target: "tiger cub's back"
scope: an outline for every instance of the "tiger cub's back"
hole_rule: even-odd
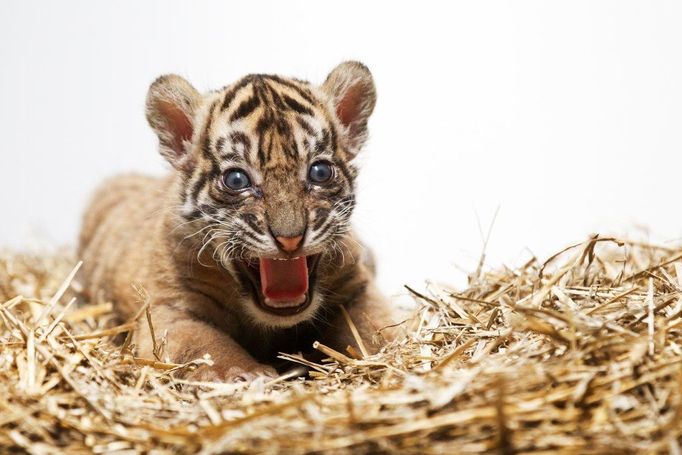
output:
[[[122,293],[127,294],[132,288],[132,284],[138,280],[143,270],[139,263],[128,273],[123,274],[129,279],[127,285],[120,285],[116,270],[132,266],[131,255],[142,257],[143,234],[153,228],[158,217],[153,217],[162,209],[163,190],[171,181],[142,175],[130,174],[111,178],[101,185],[90,200],[84,215],[77,253],[79,259],[83,261],[83,272],[80,276],[86,296],[92,299],[99,299],[125,301],[117,298]]]

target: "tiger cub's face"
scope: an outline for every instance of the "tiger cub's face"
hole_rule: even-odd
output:
[[[353,162],[367,135],[367,121],[375,105],[375,89],[371,75],[363,64],[347,62],[336,67],[320,87],[300,81],[269,75],[250,75],[223,89],[203,96],[181,77],[170,74],[157,79],[150,88],[147,100],[147,118],[159,137],[161,153],[183,177],[180,212],[191,238],[198,242],[198,255],[208,252],[234,276],[239,284],[244,309],[255,321],[268,326],[288,327],[313,317],[321,302],[317,274],[320,261],[332,254],[338,242],[349,229],[349,220],[354,204],[354,181],[357,171]]]

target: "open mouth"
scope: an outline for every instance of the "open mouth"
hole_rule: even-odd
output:
[[[260,258],[249,261],[237,261],[240,273],[245,276],[255,300],[262,309],[270,313],[282,316],[288,316],[297,314],[307,308],[312,299],[312,291],[319,259],[319,254],[288,259]]]

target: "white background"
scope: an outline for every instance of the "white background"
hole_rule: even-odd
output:
[[[500,207],[488,249],[488,265],[519,264],[528,249],[542,257],[593,232],[624,233],[663,242],[681,238],[680,171],[682,146],[682,2],[645,1],[487,2],[281,1],[265,2],[143,1],[1,1],[0,14],[0,245],[18,249],[29,248],[38,237],[42,244],[74,244],[82,208],[91,190],[107,176],[126,170],[159,174],[167,170],[142,113],[147,84],[164,72],[179,72],[202,91],[222,86],[249,72],[282,73],[321,82],[332,67],[346,59],[360,59],[374,72],[380,100],[370,125],[372,137],[366,150],[355,224],[378,255],[381,286],[389,293],[399,292],[404,282],[420,286],[425,278],[461,283],[464,275],[457,267],[473,270],[482,247],[482,236]]]

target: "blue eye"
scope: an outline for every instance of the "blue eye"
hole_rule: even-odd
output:
[[[314,162],[310,167],[308,175],[310,181],[316,183],[323,183],[327,182],[332,178],[333,174],[333,169],[331,164],[327,162],[323,161]]]
[[[246,172],[240,169],[230,169],[224,174],[223,178],[223,182],[225,186],[231,190],[236,191],[240,191],[249,188],[251,184],[250,180]]]

